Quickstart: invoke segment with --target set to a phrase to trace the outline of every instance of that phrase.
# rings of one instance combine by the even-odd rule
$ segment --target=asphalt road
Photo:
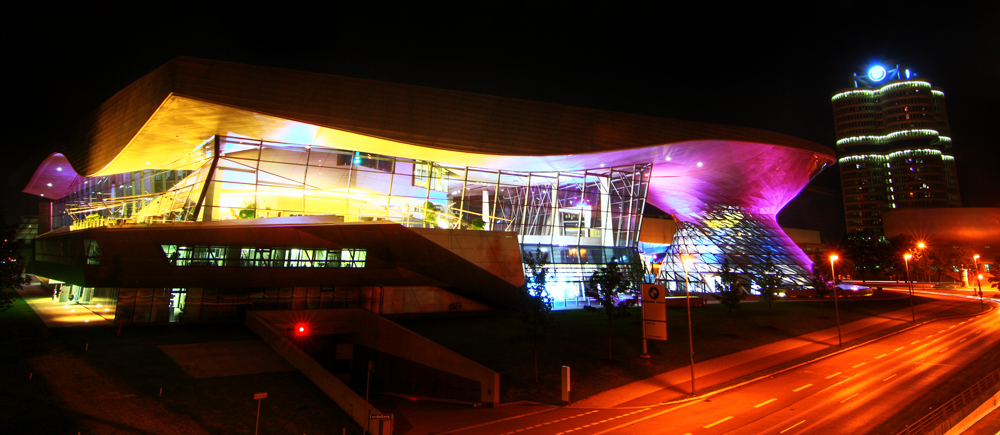
[[[1000,340],[1000,311],[995,308],[984,315],[973,317],[968,316],[931,321],[915,328],[872,342],[735,389],[681,403],[644,407],[608,409],[561,409],[525,418],[509,420],[477,429],[477,434],[516,435],[677,434],[861,434],[892,415],[900,408],[950,376]],[[938,296],[978,306],[980,301]]]

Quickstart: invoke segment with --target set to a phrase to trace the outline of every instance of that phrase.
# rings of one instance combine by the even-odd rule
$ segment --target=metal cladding
[[[806,184],[835,158],[828,148],[808,141],[761,130],[675,120],[353,78],[182,57],[169,62],[120,91],[81,122],[62,155],[53,155],[40,166],[24,191],[56,199],[68,194],[69,185],[77,181],[76,176],[97,177],[156,169],[171,170],[211,178],[214,168],[205,165],[219,159],[218,137],[287,143],[306,150],[328,149],[424,161],[471,171],[475,168],[525,173],[532,189],[531,174],[597,171],[632,165],[642,165],[641,177],[648,177],[648,194],[634,196],[671,214],[681,227],[686,247],[732,239],[732,246],[774,244],[774,249],[746,255],[748,265],[777,252],[799,271],[808,269],[810,261],[779,229],[774,217]],[[752,217],[748,231],[732,235],[711,223],[730,212]],[[693,228],[709,228],[714,235],[702,241],[691,241]],[[72,166],[64,168],[73,178],[59,178],[50,172],[64,161]],[[727,253],[722,250],[704,262],[717,265]],[[209,188],[204,188],[195,211],[195,218]],[[632,234],[620,248],[636,239]],[[214,155],[209,143],[216,138]]]

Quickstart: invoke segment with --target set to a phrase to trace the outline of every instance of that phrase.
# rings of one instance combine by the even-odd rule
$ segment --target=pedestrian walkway
[[[695,364],[696,388],[703,389],[749,375],[812,353],[837,346],[838,342],[837,327],[826,329],[701,362]],[[576,408],[642,407],[690,397],[691,377],[690,367],[683,367],[640,381],[600,393],[569,405]],[[844,342],[864,337],[911,321],[911,310],[907,308],[845,324],[840,327]],[[915,306],[918,321],[955,306],[947,301],[936,301]]]
[[[26,285],[17,292],[42,321],[46,327],[55,327],[106,326],[111,325],[114,313],[107,307],[103,307],[99,304],[89,305],[81,305],[74,302],[54,302],[52,296],[52,292],[41,285]],[[101,315],[105,314],[106,318]]]

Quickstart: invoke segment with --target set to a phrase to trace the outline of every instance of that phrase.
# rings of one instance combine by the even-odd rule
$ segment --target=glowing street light
[[[980,296],[981,302],[981,309],[984,310],[985,308],[983,300],[983,293],[981,287],[981,281],[984,275],[979,274],[978,265],[978,258],[980,258],[980,254],[975,254],[973,258],[974,258],[975,268],[975,272],[977,275],[977,279],[978,291]]]
[[[912,321],[915,323],[915,312],[913,302],[913,292],[912,283],[910,279],[908,264],[909,259],[913,258],[912,254],[908,253],[904,255],[904,260],[906,267],[908,290],[910,296]]]
[[[691,379],[691,393],[693,397],[695,394],[695,380],[694,361],[693,338],[691,315],[690,289],[690,285],[688,273],[688,268],[693,267],[695,260],[693,256],[685,254],[681,256],[681,260],[684,270],[686,287],[685,288],[687,304],[687,311],[690,355]]]
[[[839,259],[839,256],[834,254],[829,256],[831,267],[831,273],[833,276],[833,280],[834,288],[833,288],[835,304],[835,309],[837,325],[838,333],[838,345],[842,347],[842,338],[841,327],[839,319],[839,311],[838,300],[837,287],[836,276],[834,266],[834,262]]]

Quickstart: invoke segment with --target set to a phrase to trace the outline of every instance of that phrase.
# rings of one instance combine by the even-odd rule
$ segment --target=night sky
[[[900,3],[889,9],[870,3],[838,2],[836,6],[763,9],[757,2],[745,7],[672,6],[655,9],[471,6],[453,7],[295,7],[281,2],[232,10],[185,3],[162,3],[162,8],[27,9],[8,15],[4,29],[7,125],[2,163],[3,199],[9,222],[36,212],[35,199],[7,181],[31,177],[23,163],[44,157],[59,141],[68,125],[144,74],[181,55],[357,77],[663,117],[760,128],[807,139],[832,148],[835,142],[830,98],[835,91],[852,86],[852,74],[877,60],[902,64],[945,91],[964,207],[1000,206],[1000,141],[994,133],[1000,113],[1000,2],[986,1],[954,5],[938,2],[941,10]],[[837,170],[827,169],[779,216],[782,225],[844,232]]]

